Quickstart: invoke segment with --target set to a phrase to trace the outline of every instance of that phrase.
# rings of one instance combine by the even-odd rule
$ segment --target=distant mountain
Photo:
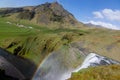
[[[107,29],[118,30],[120,29],[116,26],[108,23],[100,22],[95,23],[93,22],[85,22],[87,23],[83,23],[87,26],[93,28],[100,28]]]
[[[64,25],[62,24],[69,25],[73,25],[71,26],[75,25],[74,26],[78,24],[78,22],[73,15],[63,8],[62,5],[61,6],[58,2],[55,2],[51,3],[47,3],[36,6],[30,6],[18,8],[4,8],[0,9],[0,15],[3,17],[8,17],[13,16],[11,17],[15,16],[13,17],[20,20],[28,20],[34,23],[39,24],[47,25],[54,24],[52,25],[56,24],[59,25],[57,24]]]
[[[105,28],[105,26],[92,24],[93,23],[87,23],[84,25],[86,25],[90,27],[96,27],[101,28]]]

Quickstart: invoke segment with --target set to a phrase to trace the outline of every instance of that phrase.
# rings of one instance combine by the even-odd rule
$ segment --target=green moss
[[[84,69],[76,73],[73,73],[71,78],[68,80],[120,80],[120,65],[109,65],[107,66],[92,67],[89,68],[85,69]]]

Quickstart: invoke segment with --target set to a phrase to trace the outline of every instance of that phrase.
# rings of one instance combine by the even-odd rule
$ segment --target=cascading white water
[[[114,61],[111,59],[98,55],[94,53],[92,53],[88,54],[83,63],[81,64],[83,65],[78,64],[80,65],[79,67],[75,69],[71,69],[67,66],[65,65],[66,63],[67,62],[62,62],[65,60],[61,60],[65,58],[61,58],[64,56],[62,54],[62,57],[59,53],[59,56],[57,52],[57,55],[56,53],[52,53],[54,54],[49,55],[49,57],[43,61],[43,62],[39,68],[38,69],[38,70],[33,78],[33,80],[65,80],[70,78],[72,73],[74,72],[78,72],[80,70],[84,68],[88,68],[90,66],[95,66],[104,65],[115,64],[119,64],[119,62],[115,61]],[[72,60],[71,58],[70,60]]]
[[[105,65],[116,64],[120,64],[119,62],[113,60],[99,55],[95,53],[90,53],[85,59],[81,66],[74,71],[75,72],[77,72],[84,68],[89,68],[87,67],[94,66]]]

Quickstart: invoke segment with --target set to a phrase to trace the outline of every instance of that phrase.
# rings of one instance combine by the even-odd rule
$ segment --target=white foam
[[[98,58],[95,56],[98,55],[94,53],[90,53],[86,58],[82,64],[81,66],[80,66],[75,70],[72,72],[77,72],[84,68],[88,68],[92,62],[94,62],[98,61]]]

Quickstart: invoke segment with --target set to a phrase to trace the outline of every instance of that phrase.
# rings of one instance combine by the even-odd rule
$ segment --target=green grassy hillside
[[[84,30],[70,29],[50,29],[46,27],[42,27],[37,25],[30,24],[27,21],[25,25],[24,22],[21,21],[19,24],[20,25],[24,25],[24,27],[19,27],[17,22],[13,20],[11,22],[9,19],[1,18],[0,23],[0,47],[1,47],[7,50],[13,54],[17,56],[23,56],[21,57],[27,58],[33,61],[37,64],[43,60],[49,53],[57,50],[60,49],[61,46],[68,45],[72,42],[79,41],[80,38],[79,37],[84,35],[87,34],[88,34],[88,32]],[[32,29],[27,27],[31,26],[32,28]]]
[[[0,47],[4,48],[5,49],[15,55],[25,57],[23,58],[27,58],[33,61],[37,64],[44,59],[44,57],[48,55],[49,53],[57,50],[60,49],[61,46],[68,45],[68,48],[70,43],[73,47],[78,47],[81,51],[89,53],[90,52],[95,52],[102,55],[109,57],[116,60],[120,61],[119,49],[120,47],[120,39],[119,35],[120,35],[119,31],[109,30],[105,29],[93,28],[88,28],[84,27],[75,29],[63,28],[51,28],[53,29],[44,26],[36,25],[25,20],[16,21],[14,20],[15,19],[11,20],[8,18],[0,18]],[[21,26],[22,24],[22,28]],[[30,28],[31,27],[33,28]]]
[[[119,38],[120,34],[120,33],[119,29],[118,31],[105,29],[99,29],[95,28],[97,29],[88,29],[89,33],[88,34],[81,37],[79,42],[75,43],[76,44],[72,45],[78,47],[84,51],[85,49],[89,54],[89,52],[93,52],[107,57],[111,58],[115,60],[120,61],[120,52],[119,54],[120,50],[120,36]]]

